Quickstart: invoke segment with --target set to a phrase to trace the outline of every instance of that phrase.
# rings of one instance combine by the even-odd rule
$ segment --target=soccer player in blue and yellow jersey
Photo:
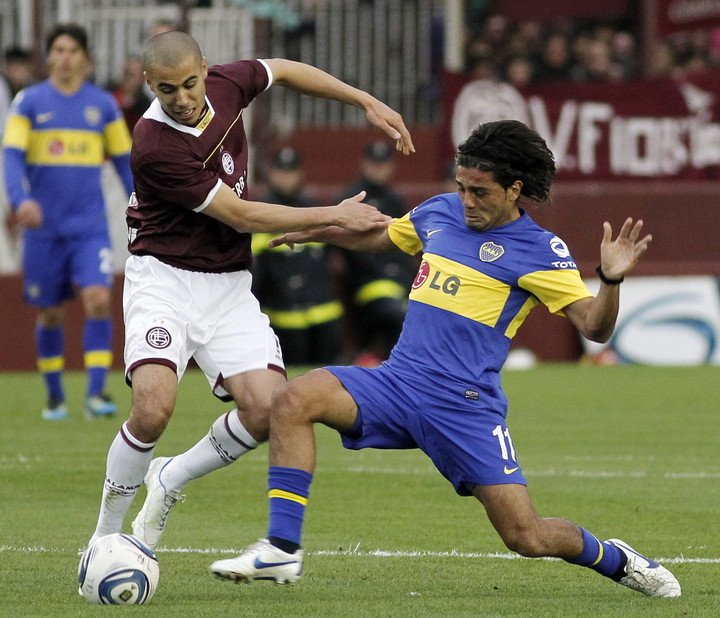
[[[89,64],[87,33],[76,24],[59,24],[47,35],[46,44],[49,78],[18,93],[13,102],[3,138],[5,184],[16,222],[24,229],[23,241],[24,296],[27,302],[37,308],[36,341],[39,368],[47,389],[47,404],[41,415],[47,420],[60,420],[68,417],[62,378],[64,363],[63,323],[66,303],[78,288],[86,318],[83,336],[84,359],[89,378],[84,411],[89,418],[112,415],[116,406],[104,393],[106,375],[111,363],[111,307],[112,255],[101,182],[101,169],[107,157],[111,158],[128,194],[132,192],[132,177],[129,166],[130,134],[113,96],[85,80]]]
[[[666,568],[617,539],[601,541],[585,529],[562,518],[540,518],[531,500],[506,421],[507,403],[499,378],[512,338],[532,308],[540,302],[552,312],[566,316],[587,339],[604,342],[611,336],[617,317],[620,284],[649,246],[651,235],[641,237],[642,221],[626,220],[614,240],[610,224],[605,221],[598,271],[602,284],[596,297],[588,291],[564,241],[540,227],[519,207],[520,198],[547,201],[555,169],[553,157],[542,137],[519,121],[499,121],[480,125],[457,150],[457,192],[435,196],[383,229],[359,234],[333,228],[286,234],[272,243],[327,242],[353,250],[388,250],[396,247],[410,254],[422,253],[422,261],[409,295],[408,310],[400,338],[389,359],[378,368],[326,367],[292,380],[275,391],[271,420],[269,485],[270,517],[268,538],[253,544],[238,557],[215,562],[210,568],[218,577],[234,581],[269,579],[283,584],[297,581],[302,567],[301,530],[316,458],[312,423],[323,423],[339,431],[345,448],[422,449],[460,496],[476,496],[507,547],[526,557],[556,557],[588,568],[648,596],[675,597],[681,594],[680,584]]]

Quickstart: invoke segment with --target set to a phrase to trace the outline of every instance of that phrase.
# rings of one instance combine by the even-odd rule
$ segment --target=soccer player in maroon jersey
[[[247,200],[248,145],[241,115],[254,98],[275,83],[307,94],[341,101],[364,109],[370,123],[385,132],[405,155],[415,150],[401,116],[379,100],[311,66],[282,59],[241,61],[209,67],[196,41],[184,32],[170,32],[154,36],[145,46],[143,59],[146,81],[157,97],[134,129],[131,163],[136,190],[127,209],[130,254],[125,271],[124,299],[126,379],[132,387],[131,413],[109,448],[99,519],[91,540],[122,530],[123,519],[144,478],[149,495],[133,524],[133,535],[155,548],[170,512],[186,482],[229,464],[267,440],[271,391],[286,379],[281,350],[268,321],[251,292],[251,233],[301,230],[334,224],[358,233],[386,226],[390,218],[362,202],[363,193],[330,207],[295,208]],[[215,394],[237,406],[214,421],[207,435],[188,451],[173,458],[152,459],[154,446],[166,427],[174,410],[178,382],[192,356],[206,375]]]

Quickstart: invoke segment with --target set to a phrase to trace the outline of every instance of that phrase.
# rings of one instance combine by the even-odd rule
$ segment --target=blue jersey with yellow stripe
[[[471,230],[465,223],[462,203],[456,192],[432,197],[403,217],[393,221],[388,230],[391,239],[401,250],[413,254],[423,252],[423,259],[410,293],[407,313],[402,333],[388,361],[388,366],[422,391],[444,399],[505,414],[508,403],[500,387],[500,371],[508,355],[511,340],[531,309],[541,301],[551,312],[561,314],[564,306],[592,295],[582,280],[565,243],[552,233],[538,226],[524,211],[516,221],[484,231]]]
[[[101,169],[107,157],[111,157],[129,195],[132,191],[132,178],[129,166],[130,136],[122,115],[111,94],[88,82],[84,83],[76,93],[68,95],[59,91],[47,80],[19,92],[12,104],[3,139],[5,158],[5,183],[11,205],[16,208],[24,199],[33,198],[39,202],[43,212],[43,227],[33,233],[41,235],[69,236],[106,228],[105,210],[101,182]]]

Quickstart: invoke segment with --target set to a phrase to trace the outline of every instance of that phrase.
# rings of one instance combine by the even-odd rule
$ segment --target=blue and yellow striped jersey
[[[582,280],[565,243],[552,233],[540,227],[524,212],[513,222],[482,232],[470,229],[465,223],[462,204],[457,194],[450,193],[431,198],[400,219],[394,220],[389,228],[389,237],[403,251],[413,254],[423,251],[423,259],[411,290],[404,328],[388,362],[396,372],[402,373],[424,390],[431,389],[437,398],[444,392],[456,402],[458,394],[504,414],[507,400],[501,390],[499,373],[507,357],[511,340],[531,309],[541,301],[551,312],[561,314],[564,307],[577,300],[592,296]]]
[[[83,84],[79,91],[71,95],[62,94],[46,80],[19,92],[12,104],[3,139],[5,158],[5,182],[11,204],[15,207],[30,196],[39,202],[43,210],[44,224],[40,232],[57,235],[71,235],[83,230],[96,230],[105,228],[105,209],[101,186],[101,168],[108,156],[113,158],[117,170],[129,195],[132,191],[132,178],[129,167],[130,135],[120,111],[111,94],[90,83]]]

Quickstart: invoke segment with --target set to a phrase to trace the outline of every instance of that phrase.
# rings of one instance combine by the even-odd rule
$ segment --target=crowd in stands
[[[645,63],[636,21],[621,23],[563,21],[547,24],[531,20],[514,22],[499,13],[480,16],[476,15],[468,21],[467,39],[465,49],[466,71],[473,79],[495,79],[508,82],[520,89],[529,85],[557,81],[592,82],[614,82],[640,78],[681,78],[687,74],[720,65],[720,32],[698,31],[679,34],[654,43]]]

